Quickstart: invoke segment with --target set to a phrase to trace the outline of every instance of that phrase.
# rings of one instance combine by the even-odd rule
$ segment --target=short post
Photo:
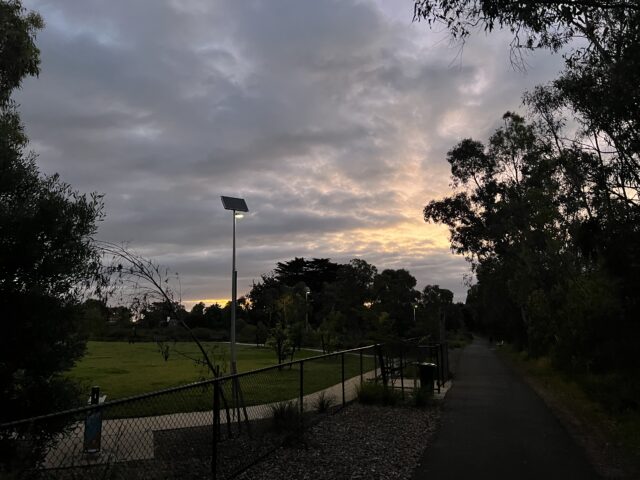
[[[441,352],[441,344],[438,344],[436,352],[436,356],[438,364],[437,365],[438,371],[438,375],[437,390],[439,394],[441,391],[441,376],[442,368],[441,363],[442,365]]]
[[[220,390],[219,382],[215,380],[214,385],[213,414],[214,414],[213,424],[212,455],[211,467],[212,471],[212,478],[215,480],[217,475],[217,450],[220,432]]]
[[[401,350],[400,355],[400,370],[401,390],[401,397],[404,402],[405,397],[404,388],[404,378],[403,367],[404,369],[403,362],[403,354]]]
[[[375,351],[375,349],[373,353],[374,361],[374,383],[378,384],[377,383],[377,356]]]
[[[443,344],[444,353],[445,365],[445,383],[449,380],[450,376],[449,362],[448,349],[448,341]]]
[[[299,402],[300,414],[302,415],[304,412],[303,398],[304,394],[303,386],[304,384],[304,361],[301,361],[300,364],[299,385]]]
[[[344,353],[341,353],[341,373],[342,393],[342,400],[343,408],[346,404],[345,387],[345,370]]]
[[[379,362],[382,380],[385,389],[388,385],[388,371],[389,365],[385,365],[385,361],[383,352],[382,345],[378,344],[376,346],[376,354],[379,358]]]
[[[363,382],[363,353],[361,349],[359,352],[360,376],[360,383],[362,386]]]
[[[442,344],[438,345],[438,349],[440,352],[440,385],[444,385],[444,344],[440,343]]]
[[[415,354],[415,360],[413,363],[414,367],[412,371],[413,371],[413,386],[414,392],[417,388],[417,379],[418,369],[417,365],[419,361],[420,349],[418,345],[416,345],[414,350]]]
[[[98,385],[91,388],[90,400],[90,404],[95,406],[97,408],[90,410],[85,419],[84,438],[84,452],[88,454],[95,454],[100,452],[101,446],[102,416],[102,412],[99,407],[100,399],[100,389]]]

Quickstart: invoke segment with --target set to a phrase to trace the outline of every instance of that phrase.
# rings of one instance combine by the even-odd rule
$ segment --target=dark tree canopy
[[[640,363],[635,349],[640,332],[638,317],[640,280],[640,82],[640,2],[627,0],[537,1],[514,2],[503,0],[416,0],[414,18],[445,26],[454,39],[464,40],[473,29],[508,28],[513,34],[512,53],[539,48],[555,52],[562,48],[566,66],[556,80],[524,94],[525,105],[529,108],[530,122],[509,113],[504,124],[485,144],[467,138],[448,153],[454,190],[449,197],[429,203],[424,209],[425,220],[446,224],[450,228],[452,250],[470,259],[478,281],[470,289],[466,300],[472,314],[470,322],[478,328],[513,341],[535,355],[550,355],[556,366],[576,374],[599,372],[611,378],[621,374],[626,379],[624,389],[616,385],[599,389],[607,407],[637,409],[640,396]]]
[[[292,260],[284,262],[278,262],[274,271],[276,279],[283,284],[292,287],[302,282],[314,292],[320,291],[325,283],[329,283],[335,280],[338,270],[339,265],[325,258],[314,258],[310,260],[296,257]]]
[[[385,341],[401,337],[436,336],[438,323],[426,315],[426,304],[420,301],[421,293],[415,289],[416,279],[405,269],[387,269],[379,273],[375,266],[360,258],[353,259],[345,264],[338,264],[326,259],[305,260],[301,257],[288,261],[278,263],[275,272],[270,275],[262,275],[261,280],[254,284],[248,296],[250,301],[246,317],[253,326],[262,323],[270,329],[270,344],[280,353],[286,350],[290,354],[304,344],[321,345],[324,351],[363,345],[376,341]],[[451,304],[453,293],[435,286],[441,298],[453,311],[457,308]],[[414,317],[420,317],[421,321],[414,321]]]
[[[456,190],[449,198],[430,202],[424,209],[425,220],[449,225],[452,248],[471,260],[478,281],[469,293],[468,304],[474,308],[486,330],[514,341],[535,354],[551,354],[562,368],[585,369],[629,369],[638,364],[631,339],[638,335],[640,325],[631,319],[637,311],[638,265],[640,238],[639,210],[609,183],[606,164],[597,152],[557,140],[563,136],[559,123],[553,127],[543,119],[530,123],[515,114],[507,113],[504,126],[493,133],[487,145],[466,139],[450,151],[448,157]]]
[[[58,374],[72,366],[84,351],[84,340],[80,333],[81,313],[79,309],[82,291],[92,281],[100,263],[100,257],[91,239],[96,231],[96,222],[101,219],[102,204],[100,196],[79,194],[56,176],[43,176],[37,168],[34,155],[27,151],[27,141],[11,93],[18,87],[25,76],[38,74],[39,52],[35,45],[35,33],[44,25],[37,14],[26,12],[18,1],[0,1],[0,303],[2,307],[2,334],[0,338],[0,421],[42,413],[68,406],[74,389]]]
[[[511,47],[529,49],[543,48],[556,51],[575,38],[585,38],[588,42],[586,49],[602,49],[602,43],[611,32],[610,28],[613,23],[633,24],[640,13],[640,5],[634,0],[529,0],[516,2],[509,0],[416,0],[414,6],[414,19],[427,21],[429,25],[437,24],[444,25],[455,39],[465,39],[475,28],[487,31],[503,28],[509,29],[514,35]]]

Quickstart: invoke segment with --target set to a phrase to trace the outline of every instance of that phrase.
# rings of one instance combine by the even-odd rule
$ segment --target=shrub
[[[246,343],[254,343],[256,338],[257,326],[248,324],[241,329],[243,330],[238,330],[238,341]]]
[[[301,414],[297,402],[291,401],[281,402],[271,406],[273,418],[273,427],[277,432],[284,433],[292,433],[300,430],[301,422]]]
[[[334,396],[327,394],[326,391],[321,391],[315,400],[313,405],[316,412],[320,414],[325,413],[334,405],[335,401]]]
[[[400,399],[400,393],[393,390],[393,388],[380,384],[368,383],[364,383],[357,388],[357,395],[358,401],[363,404],[374,405],[374,404],[389,405],[396,405]]]
[[[412,393],[412,401],[414,406],[419,407],[424,407],[428,405],[433,397],[433,393],[427,389],[415,388]]]

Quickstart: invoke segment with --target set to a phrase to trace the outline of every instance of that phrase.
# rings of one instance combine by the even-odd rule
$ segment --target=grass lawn
[[[170,357],[165,361],[155,343],[89,342],[87,355],[67,374],[82,383],[88,391],[92,385],[98,385],[109,401],[186,384],[210,378],[206,369],[188,358],[177,353],[179,351],[191,357],[199,358],[197,347],[189,342],[177,342],[171,345]],[[211,409],[212,387],[208,387],[196,388],[165,394],[115,407],[113,412],[106,414],[111,417],[137,416]],[[246,405],[267,403],[295,398],[299,395],[300,375],[299,365],[289,368],[277,369],[241,377],[240,383]],[[341,360],[338,356],[304,363],[304,393],[307,394],[341,382]],[[241,373],[275,364],[275,355],[271,348],[238,345],[238,368]],[[345,378],[350,378],[360,374],[360,359],[358,355],[345,355]],[[215,351],[216,362],[227,363],[230,357],[228,344],[206,343],[206,349]],[[303,350],[295,354],[295,360],[319,355],[318,352]],[[373,357],[363,356],[364,371],[373,369]],[[230,384],[224,386],[225,397],[231,399]]]

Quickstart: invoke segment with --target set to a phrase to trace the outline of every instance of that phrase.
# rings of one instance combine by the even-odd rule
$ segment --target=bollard
[[[84,438],[84,452],[88,454],[95,454],[100,452],[101,446],[102,416],[102,412],[100,408],[96,408],[96,409],[89,411],[85,419]],[[90,404],[98,406],[100,398],[100,390],[98,386],[95,386],[91,389]]]

